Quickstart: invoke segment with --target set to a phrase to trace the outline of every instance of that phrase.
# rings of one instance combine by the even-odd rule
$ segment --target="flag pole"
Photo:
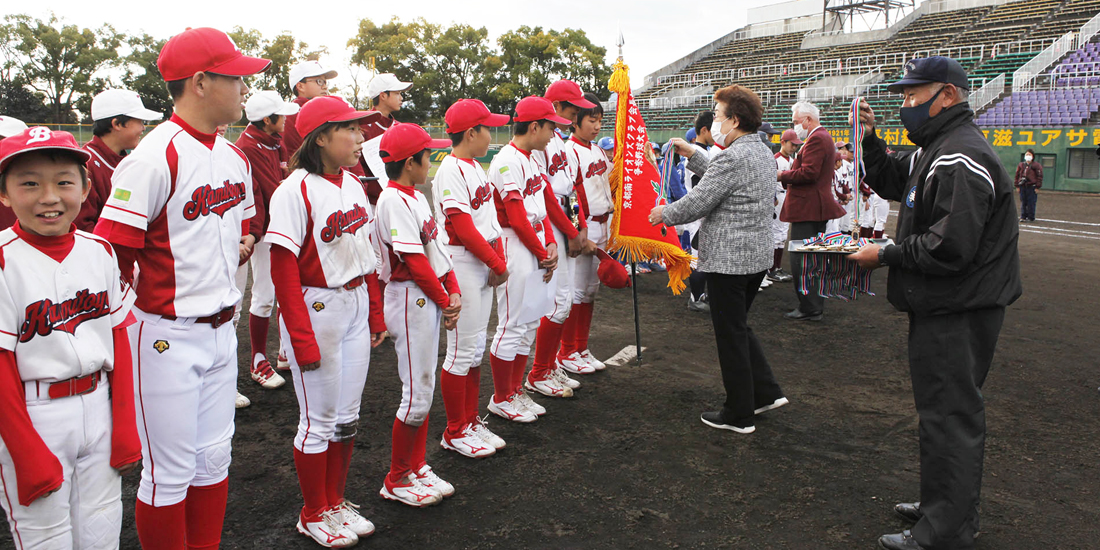
[[[631,277],[632,299],[636,345],[636,363],[640,367],[642,359],[642,350],[640,334],[640,318],[637,289],[638,284],[637,273],[637,265],[635,261],[631,261]],[[625,42],[621,28],[621,22],[620,22],[617,42],[619,63],[623,61],[623,46]]]

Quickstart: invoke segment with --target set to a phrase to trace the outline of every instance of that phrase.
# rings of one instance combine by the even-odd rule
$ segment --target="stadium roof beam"
[[[828,15],[832,13],[839,24],[839,30],[843,31],[847,25],[849,32],[854,32],[856,17],[867,27],[861,30],[871,30],[881,28],[888,28],[892,22],[896,22],[915,9],[916,0],[824,0],[824,9],[822,15],[822,25],[824,30],[829,20]]]

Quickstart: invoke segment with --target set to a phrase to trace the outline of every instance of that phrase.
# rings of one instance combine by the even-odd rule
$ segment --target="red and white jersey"
[[[776,160],[777,165],[777,169],[781,171],[785,171],[790,170],[793,159],[788,157],[784,155],[780,152],[776,152],[774,156]]]
[[[377,230],[381,241],[387,248],[389,253],[384,255],[388,264],[389,280],[398,281],[406,281],[413,280],[408,269],[397,254],[423,254],[427,257],[436,277],[441,278],[454,268],[450,255],[444,250],[439,228],[428,200],[420,191],[391,182],[381,192],[377,205]]]
[[[572,194],[576,176],[577,166],[570,162],[565,143],[559,130],[555,130],[554,134],[551,138],[544,151],[536,151],[532,153],[532,157],[539,169],[546,177],[552,187],[555,194],[558,198],[566,197]]]
[[[588,142],[571,137],[567,145],[569,159],[574,162],[577,167],[577,183],[583,185],[586,203],[586,210],[590,216],[599,216],[609,213],[613,208],[613,204],[609,180],[611,165],[602,151]]]
[[[72,248],[59,260],[32,244],[32,240],[48,239],[26,234],[14,227],[0,232],[0,348],[14,352],[22,381],[54,382],[87,375],[102,369],[113,369],[114,343],[112,330],[126,320],[134,298],[133,292],[122,281],[112,247],[103,238],[77,230],[72,236]]]
[[[151,314],[190,317],[206,316],[237,304],[243,295],[234,282],[239,262],[239,245],[244,222],[255,214],[251,168],[243,152],[222,137],[199,133],[174,115],[171,119],[159,125],[144,138],[136,149],[120,163],[112,179],[113,190],[100,217],[134,229],[136,234],[144,234],[144,247],[138,250],[137,262],[140,273],[136,282],[137,308]]]
[[[357,177],[345,170],[331,179],[297,168],[273,193],[270,205],[271,220],[264,241],[287,249],[297,257],[302,287],[337,288],[359,276],[374,273],[376,269],[376,250],[374,242],[375,220],[373,210]]]
[[[498,220],[493,195],[493,188],[485,171],[477,161],[470,159],[459,159],[451,154],[441,161],[432,184],[432,189],[437,223],[450,230],[444,210],[449,209],[456,209],[471,216],[475,226],[487,242],[497,239],[501,236],[501,227]],[[452,242],[453,235],[448,234],[448,242]]]
[[[543,189],[546,180],[544,175],[535,162],[534,158],[542,154],[538,151],[529,152],[518,149],[513,143],[509,143],[493,158],[489,171],[489,179],[493,187],[495,204],[498,210],[498,221],[504,218],[504,205],[501,199],[511,192],[517,192],[522,196],[528,220],[535,229],[546,217],[545,195]]]

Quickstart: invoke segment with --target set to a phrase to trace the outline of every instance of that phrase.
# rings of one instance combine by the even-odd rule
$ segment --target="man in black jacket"
[[[888,299],[897,309],[908,312],[910,370],[919,423],[921,473],[920,502],[896,505],[898,513],[916,522],[911,531],[881,537],[878,544],[889,550],[972,549],[977,530],[985,435],[984,401],[980,391],[990,367],[1006,308],[1021,295],[1016,214],[1012,180],[975,122],[966,98],[967,74],[956,61],[941,56],[909,61],[903,79],[888,88],[904,95],[900,116],[918,150],[887,155],[885,143],[874,134],[874,113],[864,101],[860,106],[860,121],[869,128],[862,142],[867,184],[883,198],[900,202],[896,244],[885,247],[869,245],[850,257],[866,268],[889,266]]]

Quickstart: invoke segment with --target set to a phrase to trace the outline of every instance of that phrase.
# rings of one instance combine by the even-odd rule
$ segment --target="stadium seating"
[[[1090,120],[1100,109],[1100,45],[1094,42],[1086,44],[1066,57],[1048,73],[1050,89],[1031,90],[1013,93],[979,115],[977,121],[980,125],[1019,126],[1046,125],[1057,126],[1082,124]]]

